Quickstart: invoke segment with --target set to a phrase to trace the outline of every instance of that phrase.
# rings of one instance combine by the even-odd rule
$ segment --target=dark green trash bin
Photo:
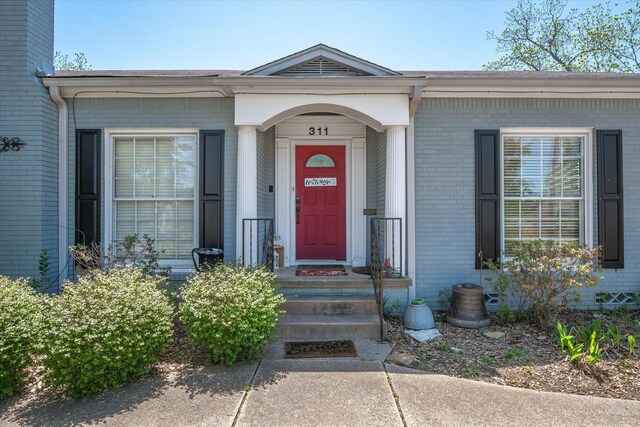
[[[192,259],[195,267],[198,272],[206,268],[213,267],[216,263],[223,262],[224,258],[224,254],[223,250],[216,248],[194,248],[192,251]],[[196,254],[198,259],[196,261]]]

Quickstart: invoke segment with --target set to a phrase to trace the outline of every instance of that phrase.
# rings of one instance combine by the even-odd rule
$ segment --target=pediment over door
[[[245,75],[266,76],[311,77],[337,77],[378,76],[395,76],[400,74],[397,72],[322,44],[317,45],[253,69],[244,73]]]

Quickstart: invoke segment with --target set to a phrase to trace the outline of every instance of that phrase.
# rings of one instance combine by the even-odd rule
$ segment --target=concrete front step
[[[275,283],[281,290],[290,289],[345,289],[343,288],[373,290],[373,283],[371,279],[365,276],[356,275],[360,277],[300,277],[278,274]],[[411,286],[411,279],[407,278],[385,278],[383,282],[384,288],[407,288]]]
[[[316,315],[377,315],[377,304],[373,295],[285,295],[286,301],[281,307],[290,315],[299,315],[303,314]]]
[[[278,338],[286,340],[322,340],[355,339],[361,338],[372,339],[379,339],[380,335],[380,328],[379,317],[376,315],[323,315],[301,314],[284,314],[279,320],[277,326]],[[384,324],[384,335],[386,338],[386,324]]]

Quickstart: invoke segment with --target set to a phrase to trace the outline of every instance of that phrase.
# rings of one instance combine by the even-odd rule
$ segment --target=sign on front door
[[[304,186],[306,187],[310,187],[333,186],[337,186],[337,178],[333,177],[334,178],[305,178],[304,182]]]
[[[346,201],[345,178],[345,146],[296,146],[296,196],[295,200],[296,228],[296,258],[300,260],[346,260]]]

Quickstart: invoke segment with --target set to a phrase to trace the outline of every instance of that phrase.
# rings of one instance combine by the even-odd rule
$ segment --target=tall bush
[[[37,342],[37,335],[40,318],[40,310],[39,299],[27,280],[22,279],[14,280],[0,275],[0,398],[11,396],[19,385],[26,380],[25,369],[31,361],[34,348]]]
[[[486,278],[503,298],[510,298],[515,304],[518,312],[526,317],[529,321],[542,327],[555,326],[558,313],[571,302],[579,302],[581,298],[580,288],[596,286],[600,279],[595,273],[601,270],[598,260],[600,248],[587,248],[541,240],[517,242],[514,247],[512,257],[498,263],[489,260],[486,265],[498,275]]]
[[[141,269],[131,267],[116,268],[105,271],[95,270],[93,274],[81,277],[76,285],[67,283],[62,295],[54,299],[48,314],[43,343],[45,381],[54,388],[64,389],[69,396],[78,397],[97,394],[108,388],[114,388],[148,373],[166,347],[172,334],[172,320],[173,310],[168,298],[161,288],[166,279],[158,276],[145,275]]]
[[[188,333],[190,342],[196,346],[210,349],[212,362],[231,364],[238,360],[251,360],[260,356],[268,342],[273,338],[276,322],[281,312],[279,306],[285,299],[274,290],[273,284],[275,276],[265,268],[253,269],[218,264],[215,268],[201,272],[188,280],[181,293],[183,300],[179,309],[182,321]]]

